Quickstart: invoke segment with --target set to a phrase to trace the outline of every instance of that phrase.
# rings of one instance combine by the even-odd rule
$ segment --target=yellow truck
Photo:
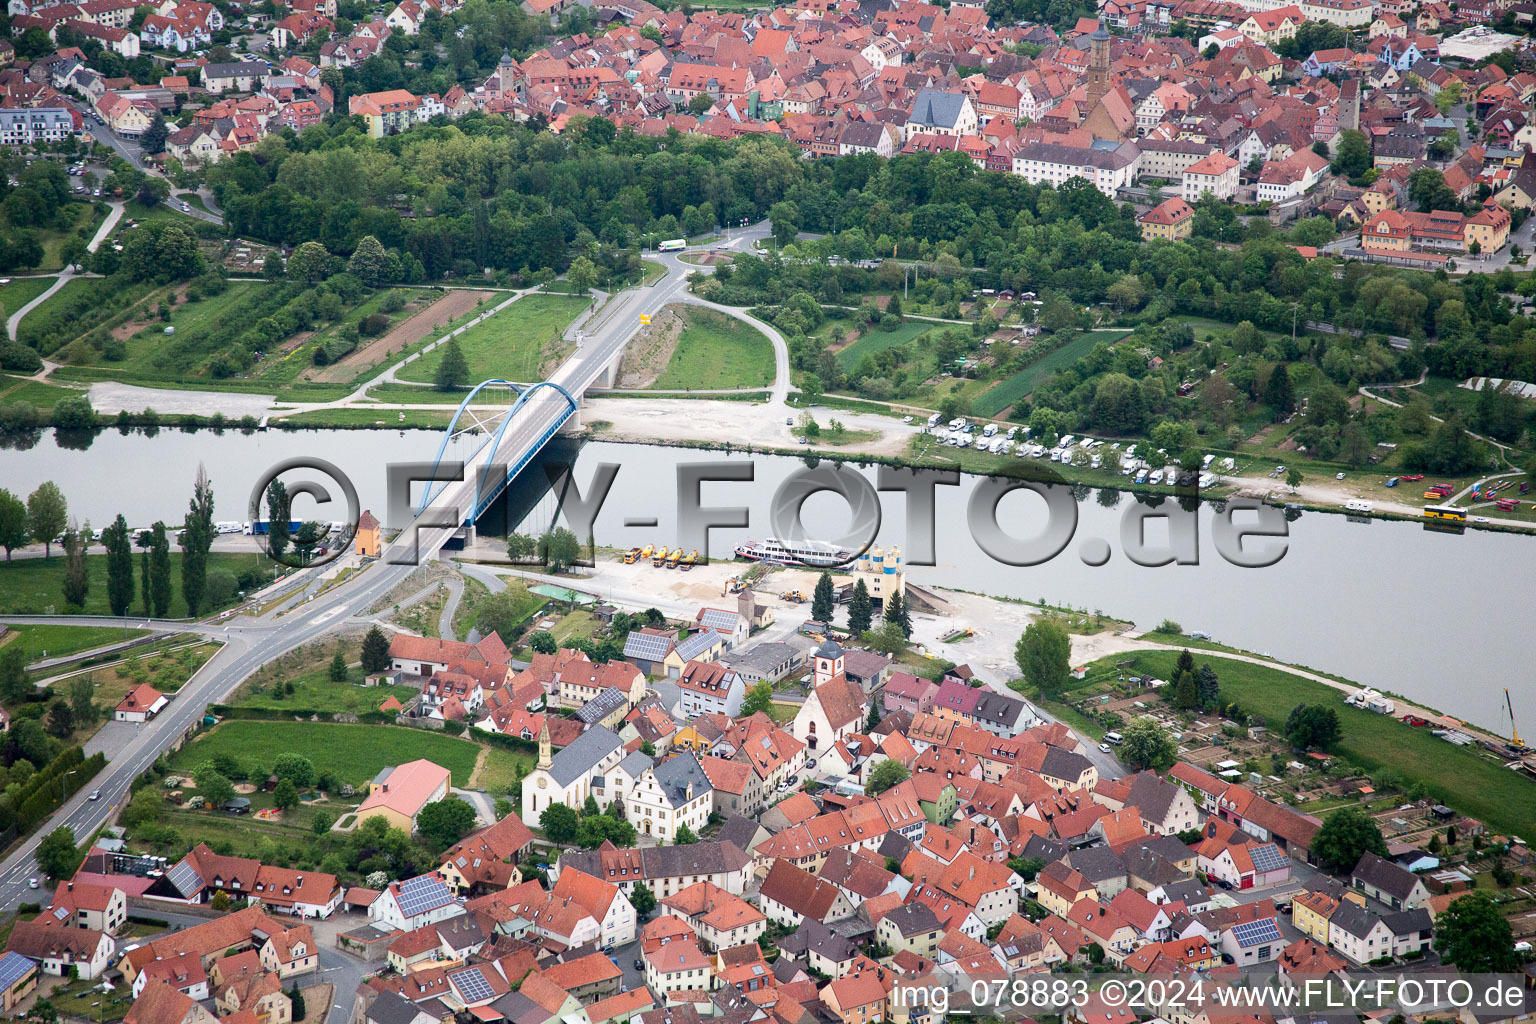
[[[652,563],[653,567],[662,567],[668,556],[668,549],[665,545],[656,550],[652,557]]]
[[[638,560],[642,561],[650,558],[653,551],[652,545],[647,544],[639,551]]]
[[[681,549],[677,548],[672,550],[667,556],[664,568],[671,569],[677,568],[683,553]]]
[[[792,590],[781,593],[781,599],[792,603],[803,603],[806,599],[804,593],[797,590]]]
[[[624,564],[632,564],[641,556],[641,547],[632,547],[625,552],[623,558]]]
[[[690,570],[698,563],[698,551],[695,549],[679,560],[679,567],[684,571]]]

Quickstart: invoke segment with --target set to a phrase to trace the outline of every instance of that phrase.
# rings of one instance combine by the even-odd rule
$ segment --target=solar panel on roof
[[[1264,919],[1234,926],[1233,931],[1234,937],[1240,946],[1252,946],[1264,942],[1271,942],[1281,940],[1281,935],[1273,919]]]
[[[401,883],[399,900],[402,913],[409,917],[444,905],[451,901],[451,896],[443,882],[431,876],[418,876]]]
[[[36,969],[37,965],[32,959],[15,952],[6,952],[0,959],[0,991],[8,990],[18,981]]]
[[[1289,859],[1274,844],[1263,844],[1250,848],[1249,853],[1257,871],[1266,872],[1283,869],[1289,864]]]
[[[172,868],[166,877],[171,884],[184,896],[189,896],[203,888],[204,882],[188,861],[182,861]]]
[[[625,657],[636,657],[644,660],[655,661],[662,660],[666,655],[672,640],[666,636],[631,632],[626,640],[624,651]]]
[[[493,989],[477,967],[453,974],[452,979],[455,985],[463,994],[466,1000],[471,1002],[491,999],[495,994]]]

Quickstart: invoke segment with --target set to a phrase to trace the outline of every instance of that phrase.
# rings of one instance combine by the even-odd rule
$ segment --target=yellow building
[[[1501,249],[1507,244],[1512,221],[1509,213],[1490,199],[1480,211],[1467,219],[1464,224],[1464,246],[1468,252],[1472,252],[1475,243],[1478,253],[1492,253]]]
[[[359,825],[369,817],[384,817],[391,827],[399,828],[408,835],[414,834],[417,818],[422,808],[447,796],[451,783],[451,774],[449,770],[423,758],[382,771],[370,782],[369,793],[356,812]]]
[[[1185,238],[1191,234],[1194,215],[1194,210],[1182,197],[1171,197],[1139,218],[1142,240],[1163,239],[1173,241]]]
[[[1291,910],[1293,926],[1308,937],[1325,946],[1328,944],[1329,921],[1338,904],[1338,900],[1321,892],[1310,892],[1292,900]]]
[[[358,521],[355,537],[355,553],[364,557],[378,557],[381,549],[381,525],[369,510],[364,510]]]

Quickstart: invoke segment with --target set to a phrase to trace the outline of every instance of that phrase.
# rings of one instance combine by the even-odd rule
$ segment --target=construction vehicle
[[[637,559],[642,561],[650,558],[653,552],[653,546],[647,543],[640,551]]]
[[[673,569],[677,568],[683,553],[680,547],[672,550],[668,555],[665,562],[665,568],[669,569]]]
[[[729,593],[739,593],[743,587],[740,577],[731,577],[724,582],[722,591],[722,595]]]
[[[638,547],[632,547],[625,552],[623,559],[625,564],[632,564],[640,557],[642,548]]]
[[[1512,706],[1512,702],[1508,688],[1505,688],[1506,702],[1511,724],[1512,734],[1512,742],[1514,746],[1522,749],[1526,747],[1526,743],[1522,739],[1519,734]]]
[[[806,601],[806,597],[803,592],[796,590],[792,590],[781,593],[781,599],[792,603],[802,603]]]
[[[656,550],[652,556],[652,563],[653,567],[663,567],[669,552],[667,546],[661,546]]]
[[[698,562],[699,555],[696,548],[679,560],[679,568],[684,571],[691,570]]]

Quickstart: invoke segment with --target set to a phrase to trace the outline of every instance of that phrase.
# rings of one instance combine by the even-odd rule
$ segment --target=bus
[[[1466,513],[1464,509],[1450,505],[1428,505],[1423,510],[1424,519],[1445,520],[1464,523],[1466,519]]]
[[[656,247],[659,252],[677,251],[685,249],[687,244],[686,239],[681,238],[661,241]]]

